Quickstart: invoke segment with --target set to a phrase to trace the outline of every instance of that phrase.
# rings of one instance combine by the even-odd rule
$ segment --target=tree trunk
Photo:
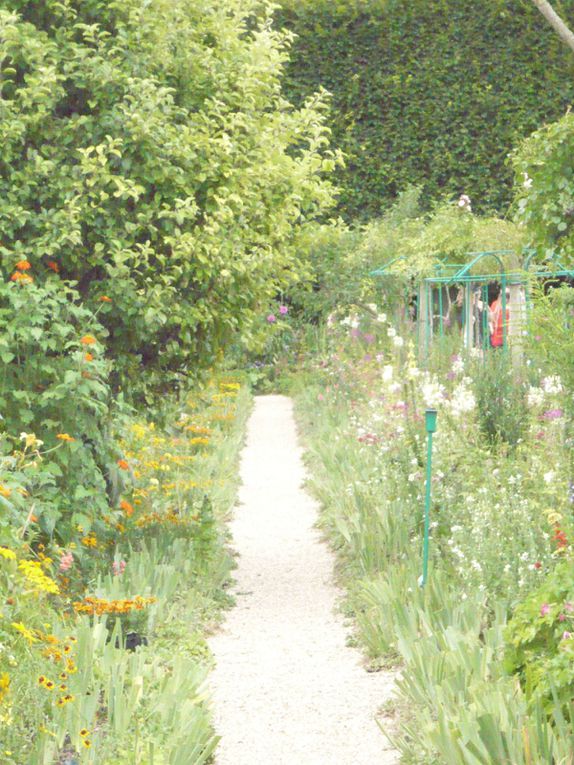
[[[547,0],[531,0],[540,11],[559,36],[568,46],[574,53],[574,34],[555,11]]]

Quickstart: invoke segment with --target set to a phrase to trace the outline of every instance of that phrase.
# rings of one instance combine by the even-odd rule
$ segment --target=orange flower
[[[99,299],[100,302],[111,303],[112,301],[112,299],[105,295],[101,295]]]
[[[80,341],[81,343],[82,344],[87,346],[95,344],[97,341],[95,337],[89,334],[83,336]]]
[[[30,516],[30,521],[31,523],[35,523],[38,521],[38,517],[36,515],[32,514]]]
[[[129,469],[129,465],[127,461],[123,459],[119,459],[117,462],[118,466],[123,470],[127,470]]]
[[[56,273],[59,273],[60,269],[59,264],[56,262],[51,260],[47,262],[47,267]]]
[[[94,360],[94,356],[91,353],[87,352],[84,357],[84,360],[87,362],[91,362]]]
[[[15,268],[19,271],[26,271],[31,269],[31,265],[30,262],[25,259],[24,259],[15,264]]]
[[[56,438],[62,441],[69,442],[74,442],[75,438],[72,437],[66,433],[59,433],[61,434],[57,434]]]
[[[132,505],[128,502],[126,500],[122,500],[120,503],[120,507],[128,518],[132,516],[134,512],[134,509]]]
[[[34,282],[33,278],[26,274],[16,271],[11,277],[12,281],[23,284],[28,284]]]

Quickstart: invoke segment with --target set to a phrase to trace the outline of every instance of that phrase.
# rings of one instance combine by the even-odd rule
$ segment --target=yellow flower
[[[11,550],[5,547],[0,547],[0,557],[4,557],[6,559],[11,560],[15,560],[16,558],[16,554]]]
[[[57,434],[56,438],[62,441],[69,442],[74,442],[75,438],[71,437],[69,434],[65,433],[61,433]]]
[[[90,748],[91,746],[91,742],[89,739],[85,738],[84,738],[82,742],[85,748]]]
[[[88,736],[90,731],[84,728],[82,729],[81,729],[79,733],[80,737],[84,738]]]
[[[25,625],[21,623],[16,623],[14,622],[10,624],[14,629],[21,633],[25,639],[27,639],[30,643],[37,642],[37,640],[32,633]]]
[[[12,492],[12,489],[1,484],[0,485],[0,496],[7,498],[9,498]]]
[[[30,434],[23,432],[20,435],[20,439],[24,441],[26,448],[34,448],[38,449],[39,447],[43,445],[43,441],[39,440],[34,434]]]
[[[6,673],[0,674],[0,704],[5,699],[9,692],[10,682],[10,676]]]
[[[18,567],[21,572],[26,578],[28,582],[36,593],[45,592],[51,594],[59,594],[59,588],[55,581],[50,578],[43,572],[41,563],[35,561],[23,560],[18,563]]]

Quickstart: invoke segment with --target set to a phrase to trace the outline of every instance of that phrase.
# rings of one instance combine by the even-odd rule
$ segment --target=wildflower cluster
[[[140,611],[157,601],[154,597],[145,598],[138,596],[134,598],[117,600],[108,600],[89,596],[80,601],[73,603],[73,607],[76,613],[90,615],[121,615],[128,614],[133,611]]]

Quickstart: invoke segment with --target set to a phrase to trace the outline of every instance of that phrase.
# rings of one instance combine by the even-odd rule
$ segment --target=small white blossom
[[[393,337],[393,344],[395,347],[399,347],[399,348],[404,346],[404,339],[398,335]]]
[[[396,329],[393,327],[388,327],[387,330],[387,336],[390,338],[394,338],[397,334]]]
[[[544,390],[538,387],[530,386],[527,395],[527,400],[528,404],[532,407],[541,406],[544,400]]]
[[[391,365],[386,365],[383,367],[382,374],[382,378],[384,382],[389,382],[392,380],[393,376],[393,366]]]
[[[541,385],[544,391],[549,394],[555,394],[562,393],[563,387],[561,382],[561,378],[557,375],[553,376],[550,376],[543,379]]]

